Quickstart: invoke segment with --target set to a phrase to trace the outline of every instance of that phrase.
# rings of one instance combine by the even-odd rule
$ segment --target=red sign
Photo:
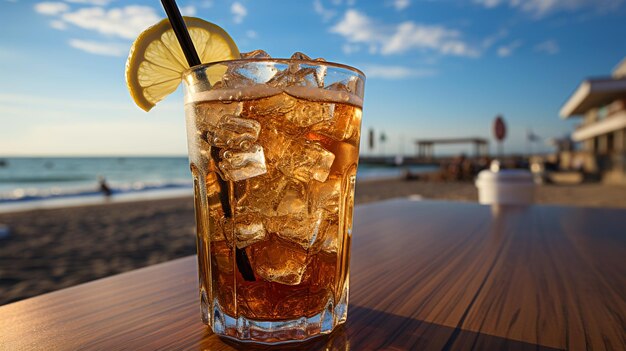
[[[504,140],[506,136],[506,126],[502,117],[502,116],[498,115],[494,121],[493,128],[494,135],[497,140],[500,141]]]

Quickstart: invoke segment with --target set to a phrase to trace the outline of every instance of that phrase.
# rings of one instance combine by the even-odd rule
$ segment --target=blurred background
[[[586,206],[626,207],[626,62],[626,0],[418,0],[194,1],[177,1],[183,13],[220,24],[233,38],[242,52],[262,49],[275,57],[288,57],[297,51],[360,68],[367,75],[357,204],[397,196],[472,201],[478,198],[473,179],[497,157],[503,168],[527,169],[537,184],[536,202]],[[194,253],[193,212],[181,89],[146,114],[133,104],[126,87],[124,69],[129,47],[140,32],[166,16],[158,1],[83,0],[47,1],[0,0],[0,192],[0,304],[9,302],[116,273]],[[506,132],[501,143],[496,138],[494,120],[499,116]]]

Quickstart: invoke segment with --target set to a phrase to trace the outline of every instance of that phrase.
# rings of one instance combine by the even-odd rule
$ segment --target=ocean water
[[[192,185],[187,157],[63,157],[20,158],[0,158],[0,204],[30,202],[38,200],[102,196],[99,187],[99,177],[104,177],[114,196],[151,193],[156,194],[164,194],[170,190],[174,192],[184,189],[191,189]],[[358,179],[386,178],[399,177],[406,168],[372,166],[361,164],[357,175]],[[409,169],[414,173],[433,171],[432,167],[415,166]]]
[[[53,158],[2,158],[4,166],[0,160],[0,202],[35,200],[54,197],[84,196],[100,194],[98,178],[103,176],[114,194],[141,192],[160,189],[191,187],[191,180],[187,157],[97,157],[81,158],[75,157],[67,158],[55,157]]]

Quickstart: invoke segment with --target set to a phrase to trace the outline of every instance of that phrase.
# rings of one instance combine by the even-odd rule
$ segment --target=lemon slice
[[[164,19],[141,33],[132,45],[126,65],[126,80],[128,89],[135,103],[145,111],[149,111],[153,106],[175,90],[181,82],[183,72],[189,68],[184,55],[168,19]],[[239,58],[240,54],[236,45],[230,36],[219,26],[194,17],[183,17],[201,62],[206,63]],[[207,71],[208,78],[212,83],[221,79],[225,69],[216,67],[213,71]]]

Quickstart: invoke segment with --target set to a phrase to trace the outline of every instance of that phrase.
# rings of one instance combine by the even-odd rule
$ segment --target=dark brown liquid
[[[223,312],[233,317],[243,316],[256,320],[284,320],[313,316],[324,310],[329,302],[339,303],[347,288],[347,280],[352,220],[353,197],[360,135],[361,108],[342,103],[312,101],[283,94],[259,99],[227,102],[207,101],[187,105],[190,156],[195,185],[195,195],[200,283],[208,308],[216,302]],[[233,216],[226,215],[220,199],[219,176],[227,181],[228,201]],[[241,155],[252,155],[250,150],[263,151],[263,164],[237,163]],[[220,146],[218,162],[210,157],[211,148]],[[228,160],[236,160],[225,166]]]

